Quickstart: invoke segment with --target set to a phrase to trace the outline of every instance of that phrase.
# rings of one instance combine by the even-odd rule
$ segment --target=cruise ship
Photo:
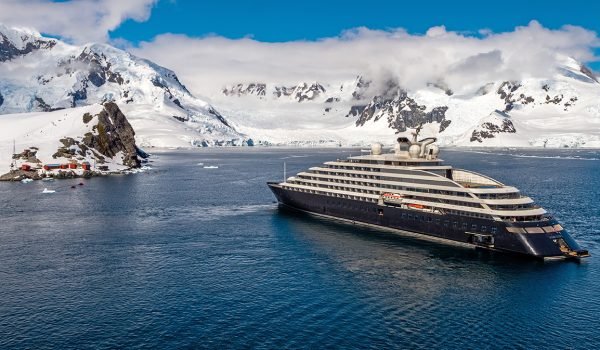
[[[390,153],[383,153],[382,145],[378,143],[372,145],[369,154],[349,157],[343,160],[330,161],[297,174],[280,182],[267,183],[281,205],[325,217],[343,220],[357,224],[373,225],[436,240],[473,247],[512,253],[543,259],[578,259],[589,256],[556,220],[530,198],[520,193],[519,189],[504,184],[487,176],[463,169],[454,168],[439,158],[440,149],[435,143],[437,138],[426,138],[419,141],[415,132],[412,138],[400,137]]]

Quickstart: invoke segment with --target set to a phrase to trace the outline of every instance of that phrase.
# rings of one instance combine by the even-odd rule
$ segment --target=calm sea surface
[[[156,152],[149,171],[135,175],[44,183],[0,183],[0,348],[59,348],[374,348],[598,348],[600,344],[600,152],[596,151],[442,151],[442,157],[453,165],[483,173],[520,188],[557,217],[592,257],[584,262],[545,263],[518,259],[500,254],[457,248],[278,210],[265,181],[281,179],[284,160],[289,175],[326,161],[359,153],[353,149],[220,149],[212,150]],[[53,194],[41,194],[44,186],[58,191]],[[216,165],[219,169],[205,169],[199,164]],[[81,182],[86,185],[71,189],[71,185]]]

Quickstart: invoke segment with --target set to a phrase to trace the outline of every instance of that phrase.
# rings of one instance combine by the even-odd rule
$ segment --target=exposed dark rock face
[[[0,105],[1,107],[4,101],[2,94],[0,92]]]
[[[0,33],[0,62],[5,62],[17,57],[26,55],[36,50],[43,49],[49,49],[53,48],[56,44],[56,40],[41,40],[41,39],[29,42],[22,48],[17,48],[13,43],[9,41],[5,34]],[[27,40],[28,38],[26,35],[23,39]]]
[[[574,96],[568,99],[565,98],[563,94],[559,94],[552,97],[546,94],[545,103],[548,104],[554,104],[558,105],[565,101],[564,104],[564,111],[568,111],[569,107],[573,106],[578,100],[579,99],[575,96]]]
[[[356,106],[351,106],[350,111],[347,113],[346,117],[355,117],[361,115],[361,114],[366,107],[366,105],[354,105]]]
[[[41,161],[36,157],[38,150],[36,147],[31,147],[27,149],[26,148],[23,152],[16,154],[12,154],[12,159],[26,161],[24,162],[35,163],[41,163]]]
[[[508,115],[499,111],[495,111],[502,117],[497,123],[491,122],[485,122],[478,126],[472,133],[470,140],[472,142],[478,141],[476,142],[482,143],[484,139],[494,138],[497,134],[502,133],[516,133],[516,129],[513,124]]]
[[[87,80],[97,87],[104,85],[107,81],[121,85],[125,82],[120,73],[111,71],[111,64],[103,53],[99,54],[86,48],[82,52],[76,59],[76,61],[86,64],[88,67],[88,72]]]
[[[551,98],[549,95],[546,95],[546,104],[557,104],[561,103],[563,99],[563,95],[561,94],[559,95],[557,95]]]
[[[315,82],[311,84],[305,83],[301,83],[296,86],[286,87],[288,86],[275,86],[272,93],[274,98],[290,97],[299,102],[314,100],[327,90],[320,84]],[[240,84],[242,83],[229,87],[225,87],[220,91],[226,96],[247,96],[254,95],[261,99],[265,98],[267,94],[267,85],[263,83],[258,83]]]
[[[273,92],[274,96],[278,98],[282,96],[289,96],[294,92],[295,88],[296,87],[292,87],[278,86],[279,87],[275,87],[275,91]]]
[[[396,131],[396,133],[404,132],[409,128],[416,128],[425,123],[440,123],[440,132],[446,129],[451,122],[444,117],[448,107],[444,106],[435,107],[426,113],[427,106],[418,104],[414,99],[408,97],[407,92],[392,83],[390,83],[384,95],[374,97],[370,103],[363,108],[360,106],[353,106],[346,117],[358,115],[356,126],[362,126],[368,121],[372,120],[376,121],[383,117],[387,117],[388,126]]]
[[[533,103],[534,101],[533,97],[524,95],[523,93],[517,95],[516,91],[521,87],[521,84],[517,82],[504,81],[498,89],[497,92],[504,101],[505,103],[505,107],[503,112],[507,112],[513,109],[516,104],[527,105],[525,104]]]
[[[87,99],[87,87],[88,89],[87,79],[85,79],[81,81],[81,87],[78,89],[69,92],[67,96],[71,96],[72,100],[71,101],[71,107],[76,107],[77,105],[77,101],[83,101]]]
[[[174,80],[183,91],[189,95],[191,95],[190,91],[187,88],[184,84],[182,84],[175,73],[170,71],[165,74],[165,75],[170,78]]]
[[[179,108],[184,109],[184,108],[178,99],[176,99],[176,98],[172,100],[173,103],[179,107]]]
[[[293,91],[291,94],[293,94],[293,98],[299,102],[308,101],[312,101],[318,97],[322,94],[326,92],[325,88],[320,84],[315,82],[311,84],[303,83],[299,84]],[[286,92],[290,90],[287,88]]]
[[[161,88],[167,88],[166,82],[164,82],[162,78],[158,76],[155,76],[151,79],[151,83],[155,86]]]
[[[88,91],[89,84],[99,87],[107,83],[114,83],[120,85],[124,85],[125,81],[119,72],[113,72],[111,65],[104,53],[98,53],[86,47],[82,51],[78,56],[72,56],[67,59],[64,59],[58,62],[59,71],[56,76],[71,75],[83,71],[84,76],[80,80],[76,86],[67,94],[72,97],[71,106],[73,107],[77,106],[79,101],[85,101],[88,97]],[[51,76],[40,76],[37,81],[44,85],[50,81],[55,77]]]
[[[211,106],[208,111],[208,112],[216,117],[217,117],[218,120],[226,126],[232,128],[232,127],[226,119],[218,112],[213,108]]]
[[[97,134],[90,137],[84,138],[83,142],[87,147],[94,148],[103,155],[107,157],[113,157],[121,151],[123,155],[123,164],[130,167],[140,167],[140,160],[137,155],[137,147],[135,143],[135,132],[123,113],[115,103],[109,102],[104,104],[104,110],[98,114]]]
[[[24,179],[30,179],[37,180],[41,179],[41,177],[38,173],[37,171],[25,171],[20,169],[16,169],[0,176],[0,181],[20,181]]]
[[[100,164],[104,164],[107,158],[112,158],[121,152],[123,156],[123,164],[130,167],[139,167],[141,162],[138,156],[141,153],[135,143],[135,132],[117,105],[111,101],[104,104],[104,109],[97,115],[98,123],[92,127],[93,132],[86,133],[81,141],[68,136],[59,140],[62,144],[53,155],[54,159],[61,158],[82,160],[91,155]],[[84,123],[89,123],[95,117],[87,113],[82,116]]]
[[[186,116],[187,117],[173,116],[173,118],[181,122],[185,122],[186,121],[190,119]]]
[[[170,89],[167,85],[163,78],[159,76],[154,76],[151,81],[154,86],[158,87],[163,89],[164,91],[165,96],[181,109],[185,110],[184,106],[181,103],[173,94]],[[128,96],[129,92],[125,90],[124,97]],[[133,101],[133,99],[128,99],[125,103],[129,103]]]
[[[564,111],[567,111],[568,109],[568,107],[570,107],[575,104],[575,103],[578,99],[578,98],[574,96],[575,97],[571,97],[564,105]]]
[[[445,119],[441,121],[439,131],[440,133],[444,131],[451,123],[451,121],[446,119]]]
[[[35,97],[35,101],[37,105],[37,108],[45,112],[47,112],[51,110],[50,106],[41,98],[39,97]]]
[[[49,112],[59,110],[64,108],[54,108],[47,104],[43,99],[39,97],[35,97],[34,102],[35,109],[41,111],[45,112]]]
[[[168,84],[162,76],[156,75],[151,79],[151,83],[155,86],[163,89],[170,100],[174,100],[174,97],[168,86]],[[165,76],[174,80],[178,84],[180,88],[188,94],[190,94],[186,87],[181,83],[176,75],[172,72],[166,72]],[[124,92],[126,98],[129,91]],[[182,109],[181,104],[178,104]],[[129,81],[125,82],[128,83]]]
[[[90,122],[93,118],[93,116],[89,113],[85,113],[83,116],[83,122],[86,124]]]
[[[246,85],[244,84],[238,84],[232,87],[228,88],[223,88],[222,93],[227,96],[236,96],[251,95],[255,95],[261,98],[266,96],[266,84],[262,83],[250,83]]]

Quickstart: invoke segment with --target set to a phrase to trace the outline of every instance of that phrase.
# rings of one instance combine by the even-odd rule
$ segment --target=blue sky
[[[122,37],[131,41],[148,40],[159,34],[167,32],[182,33],[192,36],[201,36],[213,33],[230,38],[238,38],[250,35],[260,41],[284,41],[320,38],[334,36],[346,29],[363,26],[373,29],[404,28],[413,33],[422,33],[432,26],[445,25],[448,30],[473,32],[486,27],[496,32],[509,31],[534,19],[549,28],[557,28],[568,24],[582,26],[600,32],[600,2],[575,0],[567,1],[512,0],[492,1],[417,1],[391,1],[387,0],[359,1],[354,0],[304,1],[259,0],[255,1],[224,1],[160,0],[154,8],[148,21],[140,23],[129,19],[112,33],[112,37]]]
[[[430,27],[444,25],[448,30],[476,34],[481,29],[489,29],[495,32],[513,31],[516,26],[526,25],[533,19],[538,20],[545,27],[553,29],[574,24],[600,33],[600,2],[575,0],[567,1],[541,1],[537,0],[519,1],[508,0],[496,1],[443,1],[393,1],[385,0],[359,1],[353,0],[307,1],[280,1],[267,0],[245,1],[222,1],[160,0],[152,10],[150,18],[146,22],[126,21],[109,35],[113,38],[123,38],[135,44],[141,41],[151,41],[155,36],[165,33],[179,33],[194,37],[200,37],[213,34],[231,38],[240,38],[248,36],[260,41],[275,42],[298,40],[311,40],[339,35],[343,30],[363,26],[373,29],[405,28],[411,33],[423,33]],[[600,62],[592,63],[593,69],[600,70]],[[600,56],[600,49],[595,53]]]

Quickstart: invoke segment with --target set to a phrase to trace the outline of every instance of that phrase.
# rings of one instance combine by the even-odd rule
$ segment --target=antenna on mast
[[[15,139],[13,139],[13,150],[11,158],[11,163],[10,168],[12,172],[16,166],[16,162],[15,158],[16,152],[16,148]]]
[[[283,182],[285,183],[287,178],[286,173],[286,163],[284,160],[283,175]]]

